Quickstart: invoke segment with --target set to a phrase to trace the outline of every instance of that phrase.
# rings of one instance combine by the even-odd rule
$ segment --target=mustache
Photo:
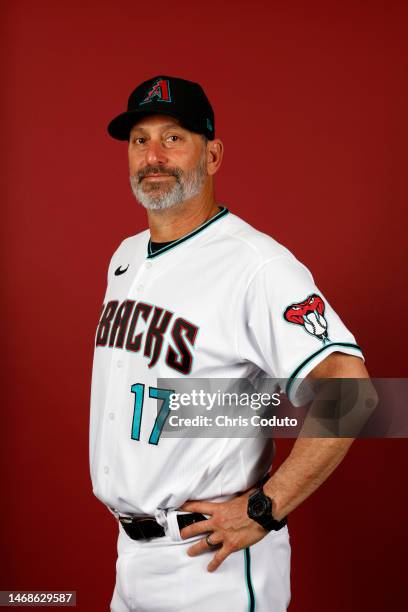
[[[175,176],[178,180],[182,176],[183,172],[180,168],[170,168],[155,166],[149,166],[139,171],[135,175],[138,179],[139,184],[143,178],[156,174],[168,175],[169,176]]]

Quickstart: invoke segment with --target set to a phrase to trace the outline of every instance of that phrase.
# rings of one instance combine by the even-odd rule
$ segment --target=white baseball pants
[[[197,536],[182,541],[176,517],[178,511],[169,511],[167,515],[166,536],[149,540],[136,541],[129,538],[119,522],[118,555],[116,566],[116,582],[110,606],[111,612],[286,612],[290,599],[290,559],[291,553],[287,526],[278,531],[267,534],[262,540],[246,549],[234,552],[212,574],[205,569],[214,554],[212,550],[195,557],[188,556],[186,550],[204,535]]]

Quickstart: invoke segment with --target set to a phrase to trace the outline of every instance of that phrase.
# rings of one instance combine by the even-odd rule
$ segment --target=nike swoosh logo
[[[120,265],[115,271],[114,274],[117,275],[117,276],[122,274],[126,272],[129,267],[129,263],[128,266],[124,269],[122,270]]]

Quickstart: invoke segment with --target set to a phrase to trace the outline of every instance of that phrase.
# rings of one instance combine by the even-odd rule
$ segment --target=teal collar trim
[[[210,219],[189,233],[182,237],[174,241],[170,244],[152,253],[151,246],[151,239],[149,239],[147,250],[148,251],[147,258],[151,259],[160,255],[172,249],[196,235],[201,232],[205,229],[210,225],[217,221],[229,213],[229,211],[226,207],[222,207],[220,211],[214,216]]]

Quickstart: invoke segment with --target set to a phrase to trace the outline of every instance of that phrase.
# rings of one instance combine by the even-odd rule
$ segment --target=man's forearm
[[[375,409],[378,399],[376,391],[370,380],[369,375],[362,360],[358,357],[335,352],[327,357],[312,370],[307,377],[315,392],[314,401],[304,422],[301,433],[297,439],[288,458],[264,485],[264,491],[273,501],[272,513],[278,521],[291,512],[323,483],[341,462],[355,438]],[[341,385],[337,384],[340,379],[347,379]]]
[[[280,467],[265,484],[263,488],[265,493],[273,500],[273,517],[279,520],[294,510],[297,506],[314,492],[330,475],[343,459],[355,438],[298,438],[295,443],[289,456]]]

